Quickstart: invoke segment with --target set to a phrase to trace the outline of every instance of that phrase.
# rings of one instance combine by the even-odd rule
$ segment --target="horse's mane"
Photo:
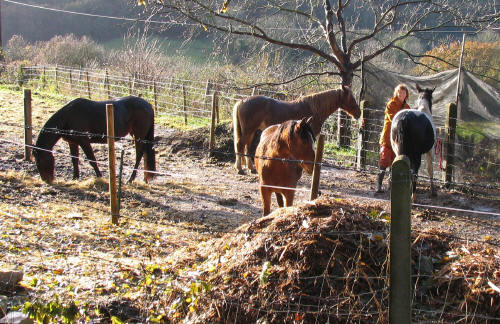
[[[339,88],[334,90],[328,90],[304,96],[297,99],[296,102],[300,103],[304,103],[308,105],[313,113],[325,119],[331,114],[333,107],[337,107],[341,99],[340,97],[341,91]]]

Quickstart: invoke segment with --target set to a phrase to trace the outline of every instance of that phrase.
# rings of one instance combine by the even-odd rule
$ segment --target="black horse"
[[[114,129],[116,137],[122,137],[129,134],[134,138],[136,153],[136,162],[132,173],[128,181],[133,181],[136,176],[136,172],[143,155],[145,156],[144,163],[144,178],[146,182],[155,175],[149,171],[155,171],[155,154],[153,146],[154,136],[154,112],[150,103],[140,97],[130,96],[108,101],[94,101],[82,98],[78,98],[71,101],[52,115],[45,124],[39,134],[34,152],[35,162],[41,177],[46,183],[52,183],[54,179],[54,157],[51,150],[61,137],[69,144],[73,168],[73,179],[79,179],[79,168],[78,164],[79,146],[81,147],[94,170],[98,178],[102,175],[97,165],[95,156],[90,143],[107,143],[106,104],[114,104]]]
[[[412,176],[412,198],[415,199],[416,183],[417,177],[421,163],[421,155],[426,153],[427,161],[427,170],[429,174],[431,185],[431,195],[435,195],[435,191],[433,183],[433,174],[431,150],[436,140],[436,132],[432,117],[432,96],[434,89],[421,89],[417,83],[416,88],[419,94],[419,97],[416,109],[405,109],[398,112],[393,119],[391,129],[391,145],[396,155],[405,155],[409,157]]]

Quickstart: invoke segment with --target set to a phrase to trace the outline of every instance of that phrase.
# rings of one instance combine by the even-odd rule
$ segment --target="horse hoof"
[[[257,174],[257,170],[256,169],[252,169],[251,172],[253,174]]]
[[[237,174],[241,175],[245,175],[245,172],[241,169],[239,169],[237,173]]]

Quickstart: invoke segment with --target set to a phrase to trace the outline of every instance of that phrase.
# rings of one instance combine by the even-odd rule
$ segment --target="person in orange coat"
[[[408,109],[410,108],[407,102],[409,95],[409,91],[407,85],[403,84],[398,84],[395,89],[392,97],[386,106],[385,110],[384,125],[382,133],[379,141],[380,147],[379,170],[377,177],[377,193],[383,192],[382,185],[386,170],[386,168],[390,167],[395,158],[395,154],[392,149],[390,138],[390,135],[392,120],[396,113],[403,109]]]

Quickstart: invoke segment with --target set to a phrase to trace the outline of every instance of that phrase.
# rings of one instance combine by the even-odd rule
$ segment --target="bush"
[[[4,49],[5,53],[4,52],[6,62],[9,63],[18,61],[29,60],[32,58],[30,47],[28,43],[24,39],[21,35],[14,35],[7,43]]]
[[[72,34],[62,36],[56,36],[46,42],[38,42],[35,47],[36,47],[37,54],[34,60],[34,64],[56,64],[65,66],[82,67],[90,67],[101,66],[105,61],[105,52],[103,47],[97,44],[92,40],[85,36],[79,39]]]

